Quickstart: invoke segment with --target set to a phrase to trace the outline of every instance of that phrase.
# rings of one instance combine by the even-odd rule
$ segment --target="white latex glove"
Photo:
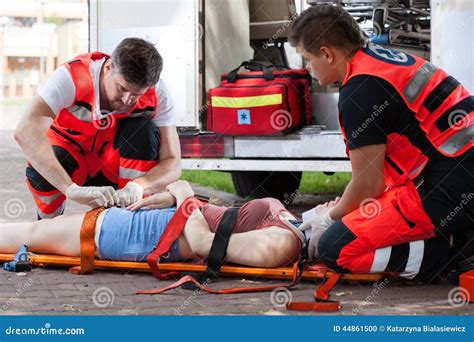
[[[320,239],[322,235],[331,225],[335,223],[335,220],[332,219],[329,214],[329,210],[327,210],[321,214],[317,214],[310,220],[300,225],[298,229],[301,231],[304,231],[311,228],[311,231],[308,249],[308,254],[309,258],[314,259],[319,258],[318,244]]]
[[[88,205],[92,207],[106,207],[118,204],[119,202],[119,198],[114,188],[110,186],[104,186],[100,187],[92,186],[91,187],[79,186],[75,183],[72,183],[66,190],[65,194],[67,198],[81,204]]]
[[[119,203],[116,204],[120,206],[121,207],[127,207],[143,198],[143,193],[144,191],[142,187],[138,184],[134,182],[130,181],[121,189],[117,191],[117,192],[119,199]]]

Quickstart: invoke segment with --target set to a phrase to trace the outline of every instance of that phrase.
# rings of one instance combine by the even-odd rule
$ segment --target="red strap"
[[[189,197],[179,207],[168,224],[160,238],[158,245],[147,257],[147,262],[154,276],[161,280],[173,277],[178,276],[180,272],[173,272],[161,273],[158,266],[159,258],[168,252],[173,244],[178,238],[184,229],[187,220],[194,210],[202,207],[204,203],[193,197]]]
[[[187,282],[191,282],[195,284],[198,288],[205,292],[216,294],[234,294],[238,293],[261,292],[270,291],[275,289],[284,287],[286,288],[290,288],[296,285],[301,279],[302,273],[299,267],[299,262],[295,262],[292,268],[293,272],[293,278],[291,283],[273,285],[261,286],[248,287],[232,288],[228,288],[216,290],[208,287],[202,284],[198,281],[191,275],[187,275],[183,277],[176,282],[168,286],[161,288],[157,289],[145,290],[140,290],[135,293],[137,294],[160,294],[172,289],[176,288]]]
[[[94,240],[96,224],[98,218],[100,214],[105,208],[101,207],[89,210],[85,215],[83,220],[80,232],[80,266],[71,267],[69,270],[70,273],[77,274],[88,274],[93,272],[95,255],[95,242]]]
[[[148,290],[140,290],[135,293],[138,294],[160,294],[172,289],[176,288],[187,282],[191,282],[197,286],[200,290],[208,293],[217,294],[234,294],[238,293],[261,292],[270,291],[276,288],[284,287],[289,288],[296,284],[285,284],[262,286],[248,287],[244,287],[226,288],[217,290],[208,287],[202,284],[190,275],[186,275],[180,279],[176,282],[166,287],[158,289]]]
[[[329,293],[336,284],[342,274],[334,272],[331,275],[326,282],[325,282],[317,288],[314,295],[315,299],[320,300],[328,300],[329,298]]]
[[[287,303],[286,307],[288,310],[299,311],[317,311],[332,312],[340,310],[340,301],[333,301],[329,300],[329,293],[334,286],[340,278],[342,274],[334,272],[324,283],[317,288],[314,294],[315,302],[293,302]]]
[[[293,278],[291,284],[279,284],[275,285],[235,288],[228,288],[216,290],[208,287],[202,284],[189,274],[183,277],[176,282],[163,288],[147,290],[140,290],[135,293],[137,294],[150,294],[148,295],[160,294],[176,288],[187,282],[191,282],[202,291],[214,294],[229,294],[272,291],[277,288],[291,288],[297,284],[300,281],[302,273],[299,268],[299,264],[298,262],[293,265]],[[287,310],[300,311],[336,312],[340,310],[340,301],[328,301],[330,291],[342,275],[334,272],[325,283],[318,287],[314,294],[315,298],[315,302],[288,302],[286,306]]]

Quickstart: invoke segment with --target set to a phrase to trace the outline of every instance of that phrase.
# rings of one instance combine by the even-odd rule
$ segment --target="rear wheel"
[[[286,205],[290,204],[296,196],[296,192],[300,184],[302,176],[302,172],[282,172],[260,171],[231,171],[233,184],[238,195],[242,197],[260,198],[269,197],[273,197],[278,199]]]

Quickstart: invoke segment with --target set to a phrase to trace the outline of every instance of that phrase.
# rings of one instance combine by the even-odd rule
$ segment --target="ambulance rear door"
[[[90,35],[89,47],[90,51],[99,51],[111,54],[117,44],[126,37],[138,37],[146,39],[155,44],[164,61],[164,66],[161,78],[165,81],[174,100],[177,116],[177,126],[199,127],[198,114],[201,104],[200,85],[202,76],[199,69],[202,33],[202,26],[200,22],[200,10],[201,2],[197,0],[144,0],[140,1],[126,0],[89,0],[90,19],[89,24]]]

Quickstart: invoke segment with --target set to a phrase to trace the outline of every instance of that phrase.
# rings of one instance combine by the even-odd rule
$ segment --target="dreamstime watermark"
[[[351,135],[353,139],[357,138],[378,116],[391,104],[386,99],[380,106],[376,105],[373,106],[373,110],[370,116],[356,129],[352,131]]]
[[[460,212],[463,210],[474,197],[474,193],[470,193],[468,194],[463,194],[461,195],[462,199],[460,203],[444,218],[442,219],[440,223],[441,227],[443,227],[450,221]]]
[[[81,328],[53,328],[50,323],[44,323],[44,327],[36,328],[17,328],[10,326],[5,329],[5,334],[8,335],[85,335],[85,329]]]
[[[360,203],[359,209],[361,216],[367,219],[370,219],[375,217],[379,215],[382,209],[380,202],[376,199],[372,198],[367,198]]]
[[[461,130],[468,127],[470,124],[470,122],[467,111],[459,109],[455,110],[454,110],[449,114],[448,118],[448,122],[451,128],[455,130]]]
[[[106,287],[100,287],[95,290],[92,296],[92,300],[95,306],[102,308],[109,307],[107,306],[113,305],[115,298],[115,296],[113,292],[110,288]]]
[[[178,316],[178,315],[182,315],[182,311],[186,309],[191,303],[192,302],[197,302],[196,299],[199,294],[203,292],[200,288],[196,288],[191,295],[187,297],[183,303],[177,308],[174,310],[174,314]],[[208,278],[201,285],[205,287],[210,284],[211,280],[212,279]]]
[[[270,37],[267,41],[263,43],[263,49],[267,49],[269,46],[269,44],[273,44],[276,40],[284,34],[287,29],[291,26],[294,21],[298,16],[298,15],[299,14],[295,13]]]
[[[290,290],[288,288],[284,287],[280,287],[273,289],[270,295],[270,300],[273,306],[279,308],[285,308],[287,304],[291,302],[292,300],[292,294]]]
[[[285,193],[283,197],[285,198],[283,202],[284,206],[286,206],[292,203],[299,193],[299,190],[296,190],[296,191],[290,194]]]
[[[193,217],[197,215],[199,212],[199,203],[196,201],[189,201],[185,203],[183,209],[182,208],[183,215],[187,218]]]
[[[448,301],[451,306],[455,308],[458,308],[468,304],[470,300],[470,295],[467,289],[462,287],[455,287],[449,291],[448,296]]]
[[[6,301],[2,307],[2,310],[5,311],[15,303],[22,295],[33,283],[34,282],[33,278],[30,278],[20,286],[16,291],[13,296],[12,296]]]
[[[94,128],[95,128],[100,131],[105,130],[106,130],[115,126],[116,126],[116,119],[114,115],[110,114],[98,120],[94,120],[92,121]]]
[[[277,110],[271,114],[270,120],[270,124],[273,129],[278,130],[285,130],[292,126],[292,117],[290,113],[288,111],[284,110]]]
[[[4,207],[4,211],[6,216],[11,219],[15,219],[20,217],[24,215],[26,211],[26,206],[24,202],[21,199],[17,198],[11,198],[5,203]]]
[[[353,314],[358,314],[361,308],[371,303],[377,296],[389,283],[390,282],[388,278],[385,278],[382,282],[378,283],[373,283],[373,288],[370,294],[365,298],[364,302],[361,303],[355,308],[352,311]]]

